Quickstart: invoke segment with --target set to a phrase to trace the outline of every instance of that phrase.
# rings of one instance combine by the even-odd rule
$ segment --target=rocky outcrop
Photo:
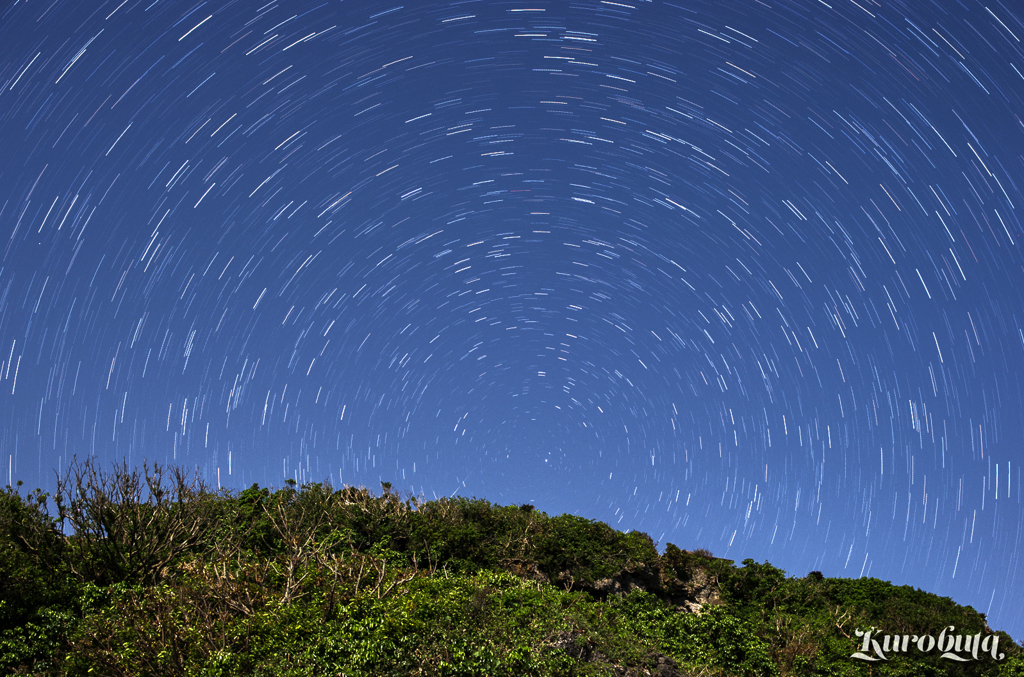
[[[661,597],[681,610],[693,613],[700,613],[701,608],[707,605],[717,605],[725,603],[721,600],[718,576],[715,572],[720,561],[731,565],[732,561],[713,557],[703,552],[696,552],[683,551],[670,544],[660,562],[663,591]]]
[[[576,581],[569,571],[558,573],[551,582],[569,589],[585,591],[602,600],[610,595],[627,594],[635,589],[653,594],[682,610],[691,613],[699,613],[703,606],[722,604],[717,577],[706,568],[695,564],[686,570],[681,579],[674,569],[667,567],[656,569],[650,566],[642,566],[627,568],[610,577],[603,578],[591,583]]]
[[[662,596],[664,590],[661,571],[649,566],[641,566],[622,570],[611,577],[598,580],[591,587],[595,593],[604,596],[611,594],[626,594],[635,589]]]
[[[548,576],[539,570],[538,565],[534,562],[515,559],[502,562],[503,568],[514,575],[522,579],[547,583],[551,582]]]
[[[682,551],[671,545],[669,550],[656,565],[641,563],[628,565],[613,575],[593,581],[578,580],[569,569],[550,575],[540,571],[537,563],[519,559],[503,561],[503,568],[522,579],[557,585],[565,589],[586,592],[599,599],[605,599],[610,595],[628,594],[635,589],[652,594],[688,613],[699,613],[703,606],[722,604],[717,577],[712,571],[712,565],[718,558]]]
[[[672,595],[670,602],[692,613],[699,613],[703,606],[721,604],[717,579],[705,569],[696,569],[682,586],[684,593]]]
[[[612,576],[600,579],[592,582],[577,580],[570,571],[559,572],[550,581],[567,589],[587,592],[599,599],[605,599],[608,595],[621,594],[626,594],[636,589],[662,596],[663,590],[660,570],[648,565],[639,565],[625,568]]]

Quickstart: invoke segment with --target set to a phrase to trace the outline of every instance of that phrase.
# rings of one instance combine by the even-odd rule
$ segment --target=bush
[[[648,568],[656,571],[659,560],[653,541],[648,535],[639,532],[623,533],[614,530],[606,524],[571,515],[563,515],[546,520],[535,554],[540,570],[554,579],[565,573],[570,582],[591,585],[601,579],[608,578],[624,571],[632,572]]]
[[[772,677],[781,673],[772,658],[772,652],[769,643],[760,637],[756,626],[734,615],[724,607],[713,607],[702,614],[676,614],[667,619],[664,629],[663,647],[670,653],[691,664],[699,666],[711,666],[721,669],[726,674],[747,677]]]

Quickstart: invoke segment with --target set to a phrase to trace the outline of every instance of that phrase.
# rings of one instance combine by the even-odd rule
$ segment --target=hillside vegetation
[[[1001,661],[984,654],[965,663],[940,657],[940,651],[887,652],[888,660],[871,662],[850,658],[862,646],[857,629],[904,635],[933,635],[953,625],[957,635],[993,634],[976,610],[919,590],[874,579],[832,579],[815,572],[795,579],[769,564],[747,560],[739,567],[699,549],[689,553],[669,543],[660,556],[651,537],[571,515],[552,517],[529,506],[498,506],[481,499],[458,498],[423,501],[398,495],[384,482],[380,496],[359,488],[314,484],[215,492],[181,468],[121,466],[107,472],[88,462],[74,465],[59,481],[54,496],[8,487],[0,493],[0,672],[37,675],[216,676],[240,675],[365,677],[382,675],[490,676],[561,675],[839,676],[1024,675],[1024,649],[998,632]]]

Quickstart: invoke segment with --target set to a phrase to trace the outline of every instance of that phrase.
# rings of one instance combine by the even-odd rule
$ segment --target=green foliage
[[[40,669],[54,662],[53,648],[75,625],[74,600],[77,595],[77,583],[70,574],[65,559],[67,549],[55,521],[46,510],[49,496],[38,489],[26,496],[21,496],[17,489],[7,486],[0,494],[0,672],[10,671],[19,666],[33,666]]]
[[[267,512],[270,505],[271,494],[269,490],[253,484],[231,501],[233,510],[224,514],[218,529],[218,538],[235,540],[235,547],[245,552],[265,555],[278,552],[281,545]]]
[[[36,669],[55,668],[54,647],[76,627],[77,619],[69,610],[58,607],[42,607],[35,610],[22,623],[0,630],[0,670],[12,670],[16,667],[30,665]],[[6,601],[2,601],[0,608],[6,607]]]
[[[642,675],[674,663],[680,672],[711,677],[992,675],[1024,676],[1024,650],[1001,633],[1005,662],[953,663],[936,655],[891,655],[889,662],[867,665],[849,658],[858,646],[854,630],[875,627],[886,633],[928,634],[953,624],[959,632],[988,632],[981,613],[928,593],[871,579],[790,578],[770,564],[746,560],[740,568],[703,550],[683,551],[670,543],[661,557],[647,534],[618,532],[605,524],[570,515],[551,517],[529,506],[496,506],[479,499],[455,498],[426,502],[400,496],[384,481],[380,497],[360,488],[289,482],[278,491],[254,485],[242,491],[214,493],[179,469],[119,467],[106,474],[88,463],[74,466],[57,486],[57,519],[48,512],[48,496],[39,491],[24,496],[10,487],[0,493],[0,671],[19,674],[223,677],[238,675],[320,675],[553,676]],[[701,611],[697,614],[675,605],[685,602]]]
[[[774,660],[769,643],[759,635],[759,627],[735,615],[724,607],[716,606],[701,614],[674,614],[665,622],[663,648],[693,665],[715,667],[727,674],[748,677],[773,677],[781,673]]]
[[[553,577],[565,572],[569,572],[571,581],[590,584],[623,571],[633,572],[646,566],[656,567],[659,557],[650,536],[637,532],[623,533],[614,530],[606,524],[570,515],[564,515],[547,520],[536,550],[538,565],[542,571]]]
[[[759,564],[750,558],[743,562],[743,568],[730,571],[723,581],[722,589],[724,598],[735,605],[742,611],[759,610],[763,613],[777,605],[777,592],[785,581],[785,572],[767,563]]]

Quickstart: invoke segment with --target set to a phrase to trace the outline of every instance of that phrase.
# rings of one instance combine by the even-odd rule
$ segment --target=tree
[[[123,464],[108,472],[98,469],[92,458],[82,463],[75,459],[63,477],[58,477],[55,501],[65,543],[75,554],[67,561],[74,562],[73,572],[81,579],[103,585],[118,582],[154,584],[160,577],[163,569],[198,544],[215,523],[216,498],[197,474],[188,475],[180,466],[169,469],[157,464],[144,464],[142,473]]]

